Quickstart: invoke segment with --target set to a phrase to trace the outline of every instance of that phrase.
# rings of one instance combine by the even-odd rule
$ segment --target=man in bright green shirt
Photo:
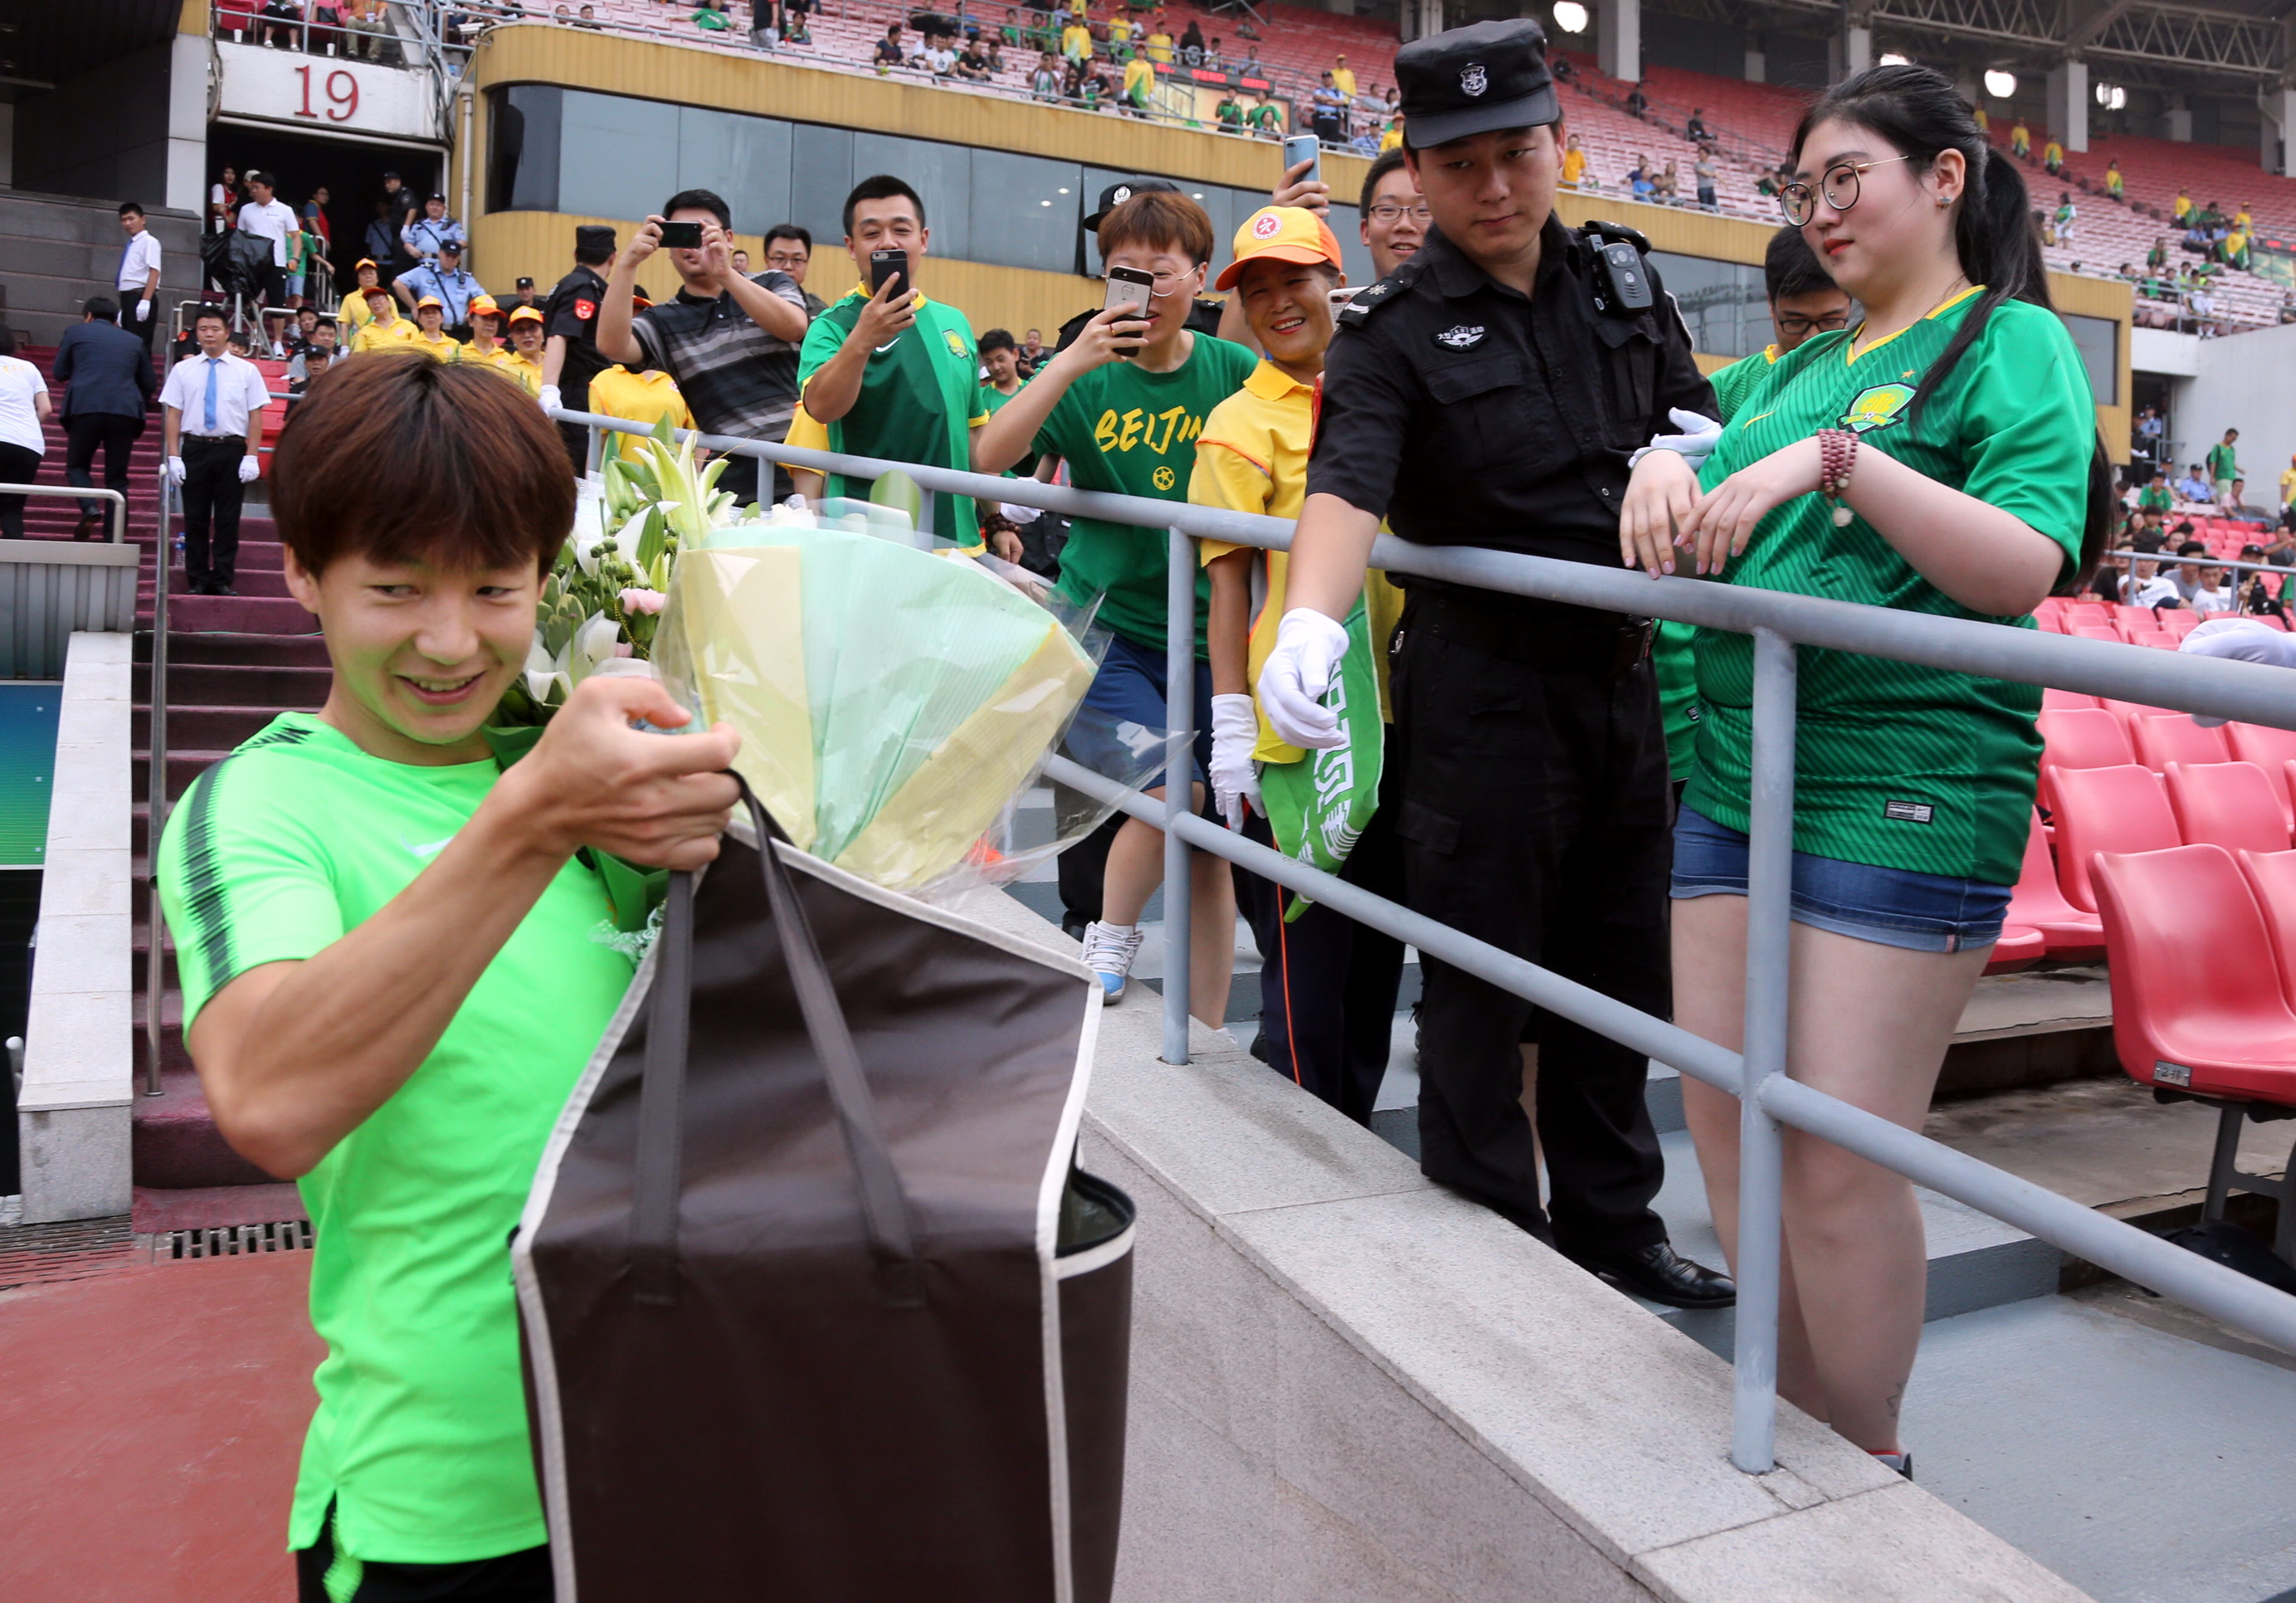
[[[931,241],[922,202],[910,185],[883,174],[857,184],[845,202],[846,247],[861,277],[855,289],[813,320],[799,358],[802,412],[792,422],[790,444],[807,445],[806,419],[826,427],[826,449],[854,455],[963,470],[970,465],[969,431],[988,421],[980,404],[977,346],[964,313],[928,299],[911,283]],[[943,494],[932,496],[933,533],[964,547],[978,542],[977,515],[969,497]],[[875,251],[905,251],[909,271],[871,292],[871,257]],[[829,474],[826,494],[849,493],[840,476]]]
[[[1121,308],[1098,313],[975,435],[972,466],[983,473],[1002,471],[1033,448],[1042,479],[1065,460],[1072,486],[1185,504],[1205,416],[1240,388],[1259,362],[1251,349],[1186,327],[1214,246],[1210,222],[1200,205],[1174,190],[1140,190],[1108,211],[1098,223],[1098,244],[1107,267],[1148,273],[1153,284],[1144,316]],[[1209,761],[1210,678],[1204,648],[1208,580],[1197,563],[1193,629],[1197,707],[1175,718],[1165,706],[1163,688],[1168,621],[1169,535],[1165,529],[1076,517],[1060,558],[1062,594],[1080,605],[1099,599],[1096,620],[1117,636],[1086,700],[1078,728],[1102,724],[1197,730],[1200,767]],[[1161,876],[1161,834],[1137,819],[1127,821],[1110,849],[1099,920],[1086,925],[1085,955],[1111,1000],[1121,995],[1141,938],[1136,921]],[[1199,853],[1192,929],[1192,1003],[1197,1016],[1216,1026],[1223,1017],[1234,950],[1234,895],[1224,861]]]
[[[2243,477],[2236,461],[2235,444],[2240,432],[2236,429],[2227,429],[2219,443],[2210,448],[2207,458],[2209,473],[2217,504],[2222,506],[2229,502],[2233,481]]]
[[[2157,511],[2165,514],[2174,508],[2174,497],[2166,481],[2164,472],[2156,466],[2151,469],[2145,485],[2137,492],[2136,509],[2140,512]]]
[[[673,739],[638,732],[636,720],[676,728],[689,717],[652,679],[591,677],[521,761],[504,769],[483,726],[527,659],[542,582],[573,520],[573,488],[556,433],[519,390],[480,367],[376,362],[316,388],[275,457],[272,500],[291,594],[319,619],[334,675],[318,713],[288,713],[200,777],[168,820],[160,845],[159,898],[178,949],[186,1040],[218,1130],[238,1152],[273,1175],[297,1180],[315,1229],[310,1317],[326,1346],[289,1525],[301,1596],[346,1603],[420,1595],[543,1603],[552,1580],[525,1416],[508,1243],[549,1132],[627,989],[632,970],[594,851],[660,867],[695,867],[712,857],[735,786],[720,773],[739,744],[728,728]]]

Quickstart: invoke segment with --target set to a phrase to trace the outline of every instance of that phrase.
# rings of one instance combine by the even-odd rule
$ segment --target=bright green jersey
[[[594,873],[570,860],[485,971],[430,1055],[406,1083],[299,1182],[316,1237],[308,1292],[312,1323],[327,1345],[294,1498],[290,1545],[310,1546],[334,1501],[338,1550],[364,1561],[462,1563],[530,1548],[546,1540],[529,1442],[506,1238],[520,1217],[545,1139],[627,987],[632,962],[613,945],[607,899]],[[404,766],[369,756],[316,717],[290,711],[201,777],[167,822],[160,854],[160,899],[178,950],[186,1030],[218,989],[258,965],[312,958],[384,906],[422,872],[479,807],[500,773],[495,761],[439,767]]]
[[[2136,504],[2138,510],[2159,510],[2164,513],[2173,509],[2174,500],[2173,494],[2165,483],[2148,484],[2139,490]]]
[[[1976,291],[1853,357],[1855,332],[1817,335],[1785,358],[1749,416],[1733,421],[1701,474],[1710,490],[1731,473],[1828,427],[1855,430],[1863,451],[1881,450],[1933,479],[2010,514],[2063,547],[2067,571],[2079,560],[2096,423],[2085,369],[2063,325],[2047,310],[2015,300],[2001,305],[1914,421],[1906,414],[1915,387],[1974,303]],[[2035,785],[2040,689],[1856,654],[1801,648],[1795,844],[1800,851],[1848,861],[2011,884],[2019,873]],[[1932,585],[1860,518],[1838,527],[1825,498],[1811,493],[1771,512],[1726,576],[1735,584],[1965,619],[1979,618]],[[1696,645],[1698,689],[1704,715],[1685,805],[1732,828],[1747,829],[1752,656],[1750,637],[1702,629]],[[1988,621],[2030,629],[2030,618]]]
[[[1247,348],[1197,332],[1188,360],[1172,373],[1145,373],[1128,362],[1111,362],[1078,378],[1055,405],[1034,442],[1034,450],[1066,459],[1073,486],[1185,503],[1205,416],[1242,386],[1259,359]],[[1076,517],[1061,555],[1062,593],[1079,604],[1103,595],[1097,621],[1136,645],[1161,652],[1168,645],[1168,530]],[[1196,605],[1197,653],[1202,654],[1209,581],[1199,567]]]
[[[1775,374],[1781,357],[1776,346],[1772,344],[1709,375],[1717,398],[1718,420],[1726,423],[1737,415],[1744,401],[1767,379]]]
[[[2210,448],[2207,458],[2209,473],[2211,481],[2226,482],[2242,476],[2237,466],[2234,447],[2227,443],[2218,443]]]
[[[992,416],[1020,394],[1027,386],[1029,380],[1023,378],[1020,387],[1009,397],[984,380],[980,384],[976,411],[980,415]],[[1034,475],[1036,458],[1032,452],[1006,470],[999,476],[1009,478],[1030,477]]]
[[[832,451],[969,472],[969,428],[988,415],[981,407],[977,349],[964,315],[920,294],[914,304],[918,321],[887,346],[870,354],[858,394],[849,412],[827,426]],[[868,298],[858,287],[816,316],[807,332],[800,359],[800,390],[842,348]],[[947,494],[932,495],[934,534],[968,547],[980,539],[977,519],[970,498]],[[829,497],[852,494],[840,475],[831,474],[824,490]]]

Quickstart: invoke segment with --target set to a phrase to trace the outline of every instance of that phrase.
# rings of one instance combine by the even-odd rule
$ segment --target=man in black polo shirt
[[[790,275],[776,269],[746,278],[731,265],[730,209],[714,192],[696,188],[676,194],[640,228],[614,264],[599,322],[597,345],[603,356],[635,368],[640,365],[668,371],[701,432],[779,444],[785,439],[798,397],[798,359],[809,319],[802,293]],[[702,245],[668,252],[683,284],[674,299],[633,315],[634,284],[639,267],[659,247],[664,222],[700,223]],[[734,455],[718,484],[742,503],[758,499],[758,459]],[[790,494],[785,471],[776,470],[771,488],[777,502]]]
[[[1321,418],[1287,577],[1288,607],[1259,686],[1262,711],[1283,740],[1308,748],[1338,744],[1334,714],[1322,705],[1380,522],[1423,544],[1488,547],[1617,568],[1631,452],[1672,427],[1670,407],[1716,415],[1682,324],[1663,293],[1622,294],[1591,239],[1554,217],[1563,130],[1538,23],[1479,22],[1409,44],[1396,55],[1410,168],[1432,216],[1423,246],[1343,310],[1324,371]],[[1644,620],[1397,574],[1409,596],[1392,654],[1393,744],[1407,901],[1415,909],[1661,1018],[1670,1012],[1669,769]],[[1432,958],[1423,958],[1419,1121],[1424,1172],[1480,1200],[1624,1288],[1677,1307],[1723,1307],[1735,1299],[1728,1279],[1675,1255],[1652,1203],[1663,1175],[1640,1055]],[[1550,1224],[1522,1095],[1529,1042],[1535,1042],[1537,1129],[1553,1193]],[[1644,257],[1628,250],[1628,264],[1657,292]]]
[[[540,402],[545,408],[587,410],[589,380],[611,363],[596,349],[597,321],[608,286],[599,269],[611,267],[616,256],[614,229],[602,225],[586,225],[576,228],[575,267],[554,287],[544,311],[545,342]],[[561,432],[578,474],[587,469],[587,430],[574,424],[561,424]]]

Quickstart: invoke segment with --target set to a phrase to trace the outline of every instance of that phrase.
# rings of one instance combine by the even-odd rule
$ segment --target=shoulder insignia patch
[[[963,360],[971,354],[963,335],[955,329],[945,329],[944,333],[945,341],[953,356]]]
[[[1486,326],[1459,325],[1433,334],[1435,342],[1452,350],[1462,351],[1470,349],[1483,341],[1487,334]]]
[[[1903,382],[1891,382],[1867,388],[1852,399],[1841,418],[1840,425],[1860,434],[1894,423],[1915,393],[1914,387]]]

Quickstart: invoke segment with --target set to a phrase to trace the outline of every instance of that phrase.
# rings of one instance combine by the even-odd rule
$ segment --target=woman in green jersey
[[[1781,204],[1839,284],[1866,308],[1859,326],[1809,340],[1741,407],[1698,475],[1659,451],[1636,466],[1637,499],[1664,503],[1699,571],[1751,586],[2027,628],[2033,607],[2092,562],[2105,529],[2111,491],[2084,366],[2049,300],[2023,184],[1946,78],[1919,66],[1882,66],[1830,91],[1801,122]],[[1918,1130],[1946,1048],[2000,928],[2028,832],[2038,757],[2038,689],[1848,653],[1801,650],[1788,1072],[1808,1085]],[[1812,1138],[1787,1131],[1780,1385],[1790,1399],[1902,1470],[1898,1411],[1923,1319],[1926,1249],[1910,1183]],[[1676,835],[1674,942],[1676,1019],[1709,1040],[1738,1044],[1743,1008],[1751,648],[1749,637],[1702,629],[1695,647],[1703,722]],[[1685,1081],[1685,1103],[1718,1228],[1734,1259],[1738,1112],[1733,1097]]]
[[[201,774],[165,823],[158,892],[178,951],[187,1045],[217,1128],[238,1152],[275,1177],[297,1180],[316,1232],[309,1314],[326,1346],[288,1524],[303,1603],[452,1597],[473,1603],[548,1603],[551,1577],[522,1391],[507,1245],[547,1136],[632,976],[593,851],[685,869],[712,859],[736,785],[723,773],[739,742],[728,728],[669,739],[632,727],[679,728],[689,717],[651,678],[586,678],[522,760],[502,768],[484,726],[529,651],[542,584],[573,522],[575,491],[558,436],[529,399],[482,367],[385,353],[317,380],[280,437],[271,496],[290,591],[318,620],[333,675],[318,712],[288,712]]]

